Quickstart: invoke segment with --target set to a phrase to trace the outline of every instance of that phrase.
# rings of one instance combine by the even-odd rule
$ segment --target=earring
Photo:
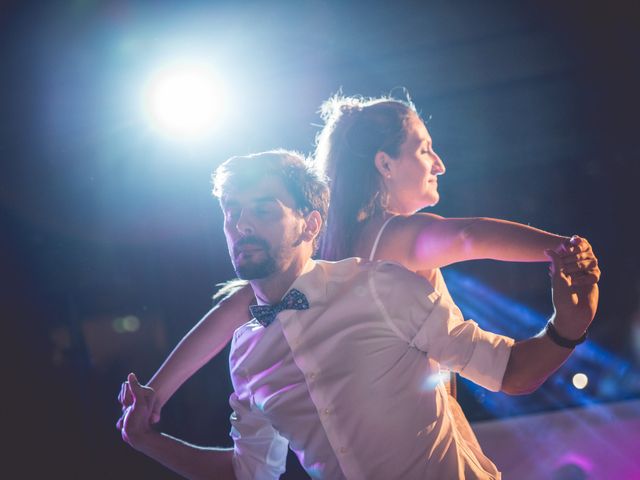
[[[389,203],[389,196],[388,192],[384,191],[383,190],[378,197],[379,204],[381,208],[385,211],[387,210]]]

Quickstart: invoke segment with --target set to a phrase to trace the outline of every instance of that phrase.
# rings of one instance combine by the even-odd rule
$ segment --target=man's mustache
[[[264,239],[257,236],[252,235],[243,237],[236,242],[233,246],[234,257],[239,255],[239,250],[245,247],[256,247],[261,248],[268,252],[269,246],[268,242]]]

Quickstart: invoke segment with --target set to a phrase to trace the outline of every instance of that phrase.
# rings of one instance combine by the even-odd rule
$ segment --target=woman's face
[[[389,210],[401,214],[411,214],[427,206],[435,205],[439,199],[437,176],[446,172],[443,162],[433,149],[432,140],[423,121],[416,115],[412,113],[405,123],[406,137],[400,148],[398,155],[389,162],[389,173],[383,176],[389,197]]]

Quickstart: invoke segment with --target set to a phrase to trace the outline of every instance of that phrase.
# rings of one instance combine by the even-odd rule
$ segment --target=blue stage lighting
[[[596,344],[593,340],[589,340],[576,349],[574,353],[543,387],[531,395],[523,397],[515,397],[500,393],[490,393],[473,383],[463,379],[460,384],[468,389],[487,412],[500,417],[522,414],[542,409],[555,409],[570,406],[583,406],[606,400],[629,398],[637,395],[640,391],[640,374],[630,362]],[[465,317],[477,321],[481,327],[519,339],[528,338],[541,330],[547,321],[546,316],[493,290],[477,279],[470,277],[452,269],[448,269],[444,274],[449,289]]]

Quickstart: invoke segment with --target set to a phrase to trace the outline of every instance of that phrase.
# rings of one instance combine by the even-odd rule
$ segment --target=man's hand
[[[551,258],[552,295],[555,312],[553,323],[560,335],[569,339],[579,339],[587,329],[594,318],[597,308],[599,292],[597,283],[600,277],[600,271],[597,260],[588,241],[579,237],[575,236],[563,243],[556,251],[549,250],[545,253]]]
[[[153,389],[145,386],[142,389],[141,394],[151,402],[151,411],[150,422],[154,424],[160,421],[162,406],[158,400]],[[134,399],[130,387],[129,380],[123,382],[118,396],[118,400],[121,405],[124,419],[124,413],[128,407],[132,406]]]
[[[123,383],[123,388],[127,391],[123,393],[124,398],[129,399],[130,403],[123,411],[122,417],[117,421],[117,427],[121,432],[122,438],[133,447],[137,449],[138,442],[143,438],[145,434],[152,432],[151,424],[152,408],[155,398],[155,392],[151,388],[140,385],[134,373],[129,373],[127,382]]]

